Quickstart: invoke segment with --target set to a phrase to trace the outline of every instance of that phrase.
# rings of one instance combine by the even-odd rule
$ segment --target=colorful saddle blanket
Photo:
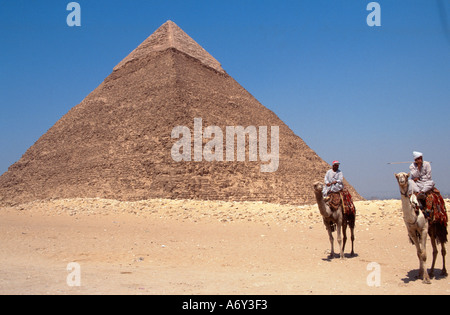
[[[426,193],[426,197],[423,206],[424,206],[422,210],[425,216],[428,218],[429,222],[434,223],[443,224],[441,225],[447,226],[448,222],[448,218],[446,209],[445,202],[438,189],[435,188],[430,191]],[[416,194],[416,195],[420,201],[418,194]]]
[[[353,202],[352,197],[350,193],[345,187],[342,191],[338,192],[330,192],[329,194],[330,198],[329,205],[332,210],[332,211],[336,211],[342,204],[344,212],[342,213],[346,214],[350,214],[354,215],[356,213],[356,209]]]

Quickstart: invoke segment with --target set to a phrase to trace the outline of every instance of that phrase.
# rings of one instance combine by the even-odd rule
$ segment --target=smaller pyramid
[[[221,73],[225,73],[220,63],[194,40],[173,22],[169,20],[160,27],[134,50],[114,68],[115,72],[129,62],[144,58],[154,52],[164,51],[170,48],[173,48],[190,56],[198,60],[208,67],[212,68]]]

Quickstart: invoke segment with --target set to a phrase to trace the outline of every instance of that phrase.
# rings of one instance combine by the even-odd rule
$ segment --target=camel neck
[[[402,194],[401,199],[402,203],[402,207],[403,215],[405,221],[410,224],[415,224],[413,223],[417,222],[417,217],[411,206],[411,204],[410,199],[406,196]]]
[[[321,192],[316,192],[315,191],[316,199],[318,206],[320,212],[322,216],[327,217],[331,215],[332,214],[328,211],[326,206]]]

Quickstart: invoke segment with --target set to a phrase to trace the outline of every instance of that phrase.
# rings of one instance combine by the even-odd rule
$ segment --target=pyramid
[[[315,203],[312,185],[315,180],[322,181],[325,173],[330,167],[299,137],[271,111],[265,107],[223,70],[222,65],[174,23],[169,21],[164,24],[115,67],[110,75],[78,105],[74,107],[30,147],[23,156],[0,177],[0,204],[15,204],[50,198],[104,198],[129,201],[157,198],[241,201],[259,201],[295,204]],[[279,160],[276,171],[263,172],[261,155],[256,161],[250,159],[250,140],[245,142],[245,160],[214,160],[196,159],[176,161],[171,153],[178,140],[171,135],[176,126],[183,126],[194,133],[199,117],[203,127],[214,126],[225,132],[229,126],[267,126],[269,133],[273,125],[279,127]],[[352,187],[346,183],[355,199],[362,199]],[[202,138],[200,148],[208,144],[208,139]],[[272,141],[269,136],[267,147],[271,148]],[[193,135],[192,148],[197,145]]]

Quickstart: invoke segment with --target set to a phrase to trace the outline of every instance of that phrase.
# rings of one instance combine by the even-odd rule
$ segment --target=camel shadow
[[[406,275],[406,277],[401,279],[405,284],[419,280],[422,280],[419,277],[419,270],[417,269],[413,270],[410,270]]]
[[[416,269],[409,271],[406,276],[407,277],[400,279],[406,284],[416,281],[422,281],[421,277],[420,279],[419,276],[419,269]],[[435,268],[434,272],[434,276],[430,279],[433,280],[440,280],[448,278],[446,277],[448,276],[442,275],[442,271],[441,269],[437,269]]]
[[[329,254],[326,258],[322,258],[323,261],[331,262],[332,261],[337,259],[337,261],[340,257],[338,253],[336,253],[333,255]],[[357,253],[354,253],[353,255],[349,253],[344,253],[344,258],[347,259],[351,258],[355,258],[359,256]]]

